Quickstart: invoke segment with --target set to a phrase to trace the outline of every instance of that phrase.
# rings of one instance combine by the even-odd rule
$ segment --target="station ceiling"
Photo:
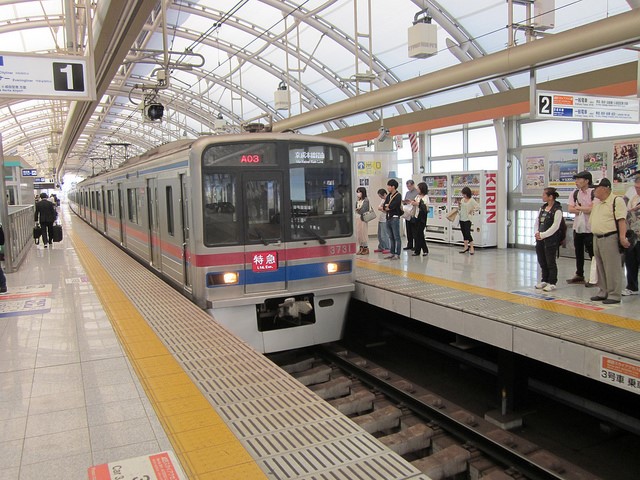
[[[145,0],[102,0],[98,2],[62,0],[0,2],[0,53],[66,54],[76,45],[91,52],[95,61],[97,100],[93,102],[8,98],[0,96],[0,127],[5,155],[21,155],[44,176],[71,174],[86,176],[114,166],[128,158],[166,142],[208,134],[240,131],[244,123],[272,123],[311,134],[324,133],[339,137],[358,130],[361,138],[376,136],[376,126],[388,122],[398,126],[395,133],[402,133],[403,119],[439,112],[479,97],[520,90],[529,85],[531,76],[521,68],[485,82],[464,82],[437,90],[403,96],[403,86],[445,71],[473,79],[474,61],[534,42],[542,42],[563,32],[583,31],[593,24],[593,36],[599,36],[603,20],[631,13],[640,25],[640,0],[537,0],[538,5],[553,5],[554,26],[533,31],[526,26],[540,23],[528,1],[516,1],[511,11],[506,0],[435,0],[177,0],[160,2]],[[631,31],[628,42],[575,55],[569,61],[558,59],[536,68],[537,82],[552,82],[638,61],[637,39]],[[407,31],[415,21],[424,21],[428,16],[437,29],[437,54],[424,58],[411,58],[408,53]],[[163,119],[154,121],[143,118],[144,102],[164,105]],[[290,94],[290,108],[277,111],[273,94],[284,86]],[[364,100],[384,91],[399,92],[375,108]],[[65,4],[73,4],[72,16],[65,11]],[[464,62],[468,72],[452,68]],[[331,113],[329,106],[345,105]]]

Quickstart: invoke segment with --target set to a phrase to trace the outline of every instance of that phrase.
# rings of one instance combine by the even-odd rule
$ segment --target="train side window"
[[[238,176],[231,173],[209,173],[203,171],[203,190],[202,195],[204,227],[204,242],[206,246],[235,245],[242,241],[240,233],[241,228],[236,207],[238,203]]]
[[[167,186],[165,191],[166,197],[166,205],[167,227],[167,231],[170,236],[174,236],[174,218],[173,211],[174,213],[173,201],[172,186]]]
[[[129,221],[136,224],[138,223],[137,206],[137,192],[135,188],[127,189],[127,203],[128,217]]]
[[[96,192],[96,210],[99,212],[101,212],[101,196],[100,192]]]
[[[114,204],[114,200],[113,191],[108,189],[107,194],[107,202],[108,214],[113,217]]]

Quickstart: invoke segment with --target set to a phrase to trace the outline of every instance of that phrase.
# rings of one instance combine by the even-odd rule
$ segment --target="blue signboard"
[[[33,177],[37,176],[37,170],[35,169],[22,169],[22,176],[25,177]]]

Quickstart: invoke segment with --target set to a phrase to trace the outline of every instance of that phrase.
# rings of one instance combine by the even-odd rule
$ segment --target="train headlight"
[[[225,284],[234,284],[238,282],[238,274],[235,272],[227,272],[223,274],[223,279]]]
[[[227,285],[231,285],[238,284],[240,280],[239,273],[237,272],[209,272],[206,276],[206,283],[207,287],[213,287]]]
[[[338,262],[330,262],[326,264],[326,270],[328,275],[340,273],[350,272],[352,268],[351,261],[340,261]]]

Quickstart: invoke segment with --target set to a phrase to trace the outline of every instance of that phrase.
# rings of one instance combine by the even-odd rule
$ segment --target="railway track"
[[[328,344],[315,349],[272,357],[282,368],[387,446],[401,455],[434,480],[455,479],[485,479],[490,480],[537,479],[594,480],[599,478],[575,465],[463,409],[443,398],[406,380],[337,344]]]

